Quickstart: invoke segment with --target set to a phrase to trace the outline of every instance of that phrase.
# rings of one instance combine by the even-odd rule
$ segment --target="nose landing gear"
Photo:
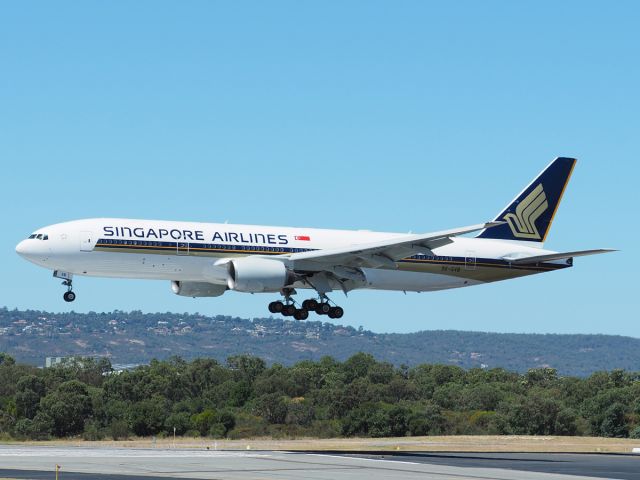
[[[56,270],[53,273],[54,278],[58,278],[63,280],[62,285],[67,286],[67,291],[64,293],[63,298],[66,302],[72,302],[76,299],[76,295],[73,291],[72,282],[73,274]]]
[[[76,296],[76,294],[71,290],[69,290],[63,294],[63,299],[67,302],[72,302],[75,300]],[[71,288],[70,285],[69,288]]]

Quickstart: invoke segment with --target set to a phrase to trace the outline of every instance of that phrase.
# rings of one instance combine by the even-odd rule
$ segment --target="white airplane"
[[[302,320],[307,319],[310,311],[333,318],[341,318],[344,311],[327,297],[327,293],[336,290],[346,293],[358,289],[371,289],[421,292],[470,286],[571,267],[574,257],[613,251],[609,249],[586,250],[559,253],[542,248],[576,160],[562,157],[554,160],[492,222],[425,234],[409,234],[300,228],[107,218],[86,219],[56,224],[39,229],[17,245],[16,252],[29,261],[53,271],[53,276],[62,279],[67,289],[63,299],[70,303],[76,296],[72,288],[73,275],[105,277],[170,280],[174,294],[193,297],[217,297],[228,291],[280,293],[285,299],[270,302],[269,311]],[[292,297],[298,289],[316,290],[317,295],[298,304]],[[479,231],[475,237],[461,236]]]

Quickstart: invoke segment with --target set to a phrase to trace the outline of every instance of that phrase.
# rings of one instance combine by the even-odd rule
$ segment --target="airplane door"
[[[476,268],[476,256],[475,251],[467,251],[465,254],[465,270],[475,270]]]
[[[177,255],[182,255],[180,256],[188,255],[189,253],[189,243],[187,242],[177,242]]]
[[[80,233],[80,250],[83,251],[92,251],[94,246],[93,237],[93,236],[92,232],[84,231]]]

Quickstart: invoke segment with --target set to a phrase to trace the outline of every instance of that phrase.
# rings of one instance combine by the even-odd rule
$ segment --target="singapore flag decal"
[[[295,240],[300,241],[311,241],[310,236],[302,235],[300,236],[295,236]]]

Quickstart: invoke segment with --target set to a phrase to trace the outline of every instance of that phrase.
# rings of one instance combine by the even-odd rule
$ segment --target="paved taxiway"
[[[143,480],[175,478],[184,479],[308,479],[319,480],[392,479],[481,480],[523,480],[536,479],[559,480],[576,480],[580,478],[613,478],[629,480],[640,479],[640,457],[628,455],[557,454],[530,454],[416,453],[390,452],[380,453],[238,451],[115,448],[105,447],[53,447],[0,445],[0,478],[40,479],[51,478],[56,464],[62,465],[61,480]]]

